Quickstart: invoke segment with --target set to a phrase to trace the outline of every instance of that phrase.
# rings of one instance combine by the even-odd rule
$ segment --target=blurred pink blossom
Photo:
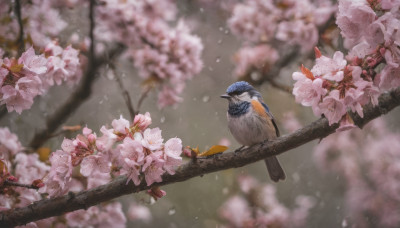
[[[275,49],[270,46],[266,44],[261,44],[263,45],[259,45],[252,47],[243,47],[235,54],[234,59],[235,64],[236,62],[236,67],[234,73],[236,77],[243,77],[249,74],[253,71],[256,70],[262,73],[267,72],[275,63],[279,58],[279,53]]]
[[[152,219],[152,215],[148,207],[141,205],[139,205],[135,203],[131,203],[128,210],[127,215],[128,219],[132,221],[136,221],[139,220],[147,223],[151,221]]]

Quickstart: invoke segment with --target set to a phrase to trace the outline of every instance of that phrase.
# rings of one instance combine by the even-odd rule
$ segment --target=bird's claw
[[[240,152],[245,146],[242,146],[240,147],[233,152],[235,153]]]

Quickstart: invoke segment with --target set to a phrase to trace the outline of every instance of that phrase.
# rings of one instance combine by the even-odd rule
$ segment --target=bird
[[[229,130],[236,140],[236,141],[242,145],[240,149],[245,146],[251,146],[255,144],[274,139],[280,136],[279,130],[273,116],[268,107],[263,101],[261,94],[251,85],[247,82],[243,81],[238,81],[229,86],[226,91],[226,94],[221,95],[220,97],[228,100],[229,104],[227,113],[228,125]],[[264,159],[270,177],[274,182],[278,182],[279,180],[283,180],[287,177],[275,155]]]

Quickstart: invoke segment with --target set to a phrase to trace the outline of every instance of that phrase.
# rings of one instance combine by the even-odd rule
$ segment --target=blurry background
[[[178,3],[179,13],[188,23],[194,33],[201,37],[204,47],[203,55],[204,67],[201,73],[188,82],[183,94],[184,101],[175,108],[158,109],[156,93],[152,91],[142,105],[140,113],[150,112],[153,122],[152,127],[161,127],[164,139],[178,137],[182,139],[184,144],[204,150],[226,138],[231,141],[230,152],[240,146],[228,132],[226,117],[227,102],[219,97],[235,79],[232,75],[233,69],[232,57],[242,43],[233,36],[227,26],[226,21],[229,16],[223,11],[213,8],[213,5],[201,4],[191,1],[182,1]],[[221,223],[217,210],[227,198],[238,191],[237,174],[250,174],[262,182],[270,183],[264,163],[258,162],[239,169],[232,169],[197,177],[185,182],[172,184],[161,188],[167,192],[167,196],[153,203],[148,195],[142,193],[129,195],[118,199],[126,206],[133,200],[150,208],[153,219],[149,222],[128,222],[130,227],[218,227]],[[303,146],[278,156],[287,175],[287,180],[276,184],[279,200],[289,208],[293,206],[296,196],[300,194],[312,196],[316,199],[316,205],[311,211],[306,227],[335,227],[346,226],[346,216],[343,204],[343,181],[339,177],[321,173],[315,166],[312,157],[312,149],[318,142],[314,141]],[[120,90],[114,78],[103,70],[99,78],[95,83],[92,95],[67,121],[65,125],[86,125],[96,131],[103,125],[110,125],[112,120],[122,115],[128,119],[129,115]],[[52,112],[70,95],[71,90],[67,85],[52,87],[46,96],[36,98],[33,108],[19,115],[14,112],[9,114],[0,121],[1,126],[8,126],[12,132],[16,133],[24,145],[28,144],[36,129],[40,129],[44,124],[45,117]],[[294,113],[304,125],[317,119],[310,109],[295,103],[293,96],[265,83],[257,88],[272,111],[283,134],[288,133],[282,128],[283,114],[290,111]],[[116,66],[136,105],[140,93],[140,80],[130,61],[119,61]],[[86,15],[78,9],[63,11],[63,18],[69,22],[70,28],[65,32],[74,31],[82,35],[86,34]],[[301,61],[293,63],[292,68],[287,68],[281,73],[280,80],[288,85],[292,85],[291,72],[298,70]],[[398,121],[399,108],[384,117],[393,131],[398,131],[400,125]],[[63,137],[61,136],[47,142],[46,146],[51,147],[53,151],[60,147]],[[83,27],[77,30],[78,26]]]

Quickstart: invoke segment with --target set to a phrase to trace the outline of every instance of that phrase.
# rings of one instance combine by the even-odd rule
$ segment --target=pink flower
[[[117,147],[120,151],[121,160],[121,164],[127,161],[132,161],[135,166],[139,166],[143,164],[144,162],[144,153],[143,148],[140,142],[136,140],[131,139],[130,137],[126,137],[123,141],[124,142]]]
[[[316,59],[316,62],[314,66],[311,70],[312,73],[317,76],[322,76],[322,78],[333,81],[337,81],[338,82],[342,80],[343,80],[343,70],[347,64],[347,62],[344,58],[344,56],[342,52],[336,51],[332,59],[325,56],[322,56]]]
[[[137,114],[134,118],[133,125],[134,125],[138,126],[141,131],[144,131],[152,122],[152,118],[151,120],[150,114],[151,113],[147,112],[143,115],[144,114]]]
[[[140,169],[141,165],[143,165],[145,161],[144,158],[144,153],[143,148],[140,142],[136,140],[134,140],[128,137],[126,137],[123,142],[122,144],[118,145],[117,149],[119,149],[120,153],[120,157],[119,159],[122,166],[121,174],[127,174],[128,181],[132,180],[136,186],[140,184],[139,174],[140,176]]]
[[[278,20],[281,14],[281,10],[274,5],[271,1],[249,1],[242,4],[236,4],[233,10],[232,16],[228,21],[228,25],[232,32],[236,35],[244,38],[247,40],[254,42],[264,41],[273,36],[276,26]]]
[[[96,146],[99,151],[104,152],[105,152],[111,149],[114,144],[117,140],[117,134],[116,136],[113,132],[113,129],[108,129],[104,126],[102,126],[100,130],[103,134],[101,137],[97,138],[96,142]]]
[[[49,159],[51,164],[51,168],[49,174],[50,179],[52,179],[58,182],[62,189],[63,188],[64,188],[69,181],[71,180],[72,172],[72,164],[71,155],[61,150],[57,150],[57,151],[52,153]]]
[[[23,64],[24,66],[24,70],[26,70],[34,73],[39,75],[45,73],[47,70],[46,64],[47,62],[46,58],[42,55],[35,55],[35,53],[33,47],[31,47],[26,51],[24,52],[18,60],[18,64]]]
[[[142,205],[134,204],[136,203],[131,203],[128,210],[127,215],[129,220],[134,221],[135,221],[139,220],[147,223],[151,221],[152,220],[152,216],[150,211],[148,207]]]
[[[114,119],[112,122],[112,126],[115,132],[125,134],[126,132],[126,130],[124,129],[129,129],[129,121],[123,118],[121,114],[120,119]]]
[[[154,198],[156,200],[160,198],[161,198],[166,195],[166,192],[158,187],[157,186],[155,187],[150,188],[152,189],[147,190],[147,194],[148,194]]]
[[[308,23],[307,21],[303,20],[296,20],[292,21],[284,21],[279,23],[276,35],[276,39],[287,42],[290,45],[298,45],[301,47],[301,51],[304,53],[308,51],[313,49],[313,47],[317,44],[319,36],[318,31],[316,25],[312,23]]]
[[[0,104],[6,104],[8,112],[15,111],[20,114],[23,110],[28,109],[32,106],[33,102],[33,98],[40,93],[41,83],[40,79],[36,75],[31,77],[22,77],[16,82],[15,87],[8,85],[2,87],[0,92],[4,95],[3,96]]]
[[[29,184],[31,184],[34,180],[43,178],[47,174],[50,169],[50,167],[44,163],[39,160],[39,158],[38,154],[32,154],[18,153],[15,157],[13,163],[14,161],[15,167],[15,175],[20,183]]]
[[[165,160],[162,159],[163,152],[161,151],[157,151],[159,152],[154,152],[149,155],[145,157],[145,163],[143,166],[142,171],[144,172],[147,185],[149,186],[155,182],[161,182],[162,180],[161,175],[165,172],[163,169],[163,165],[164,167]]]
[[[113,202],[108,204],[101,209],[103,209],[101,213],[98,216],[100,219],[99,227],[109,227],[122,228],[126,227],[126,218],[124,213],[122,209],[122,206],[120,202]]]
[[[329,95],[324,98],[322,102],[317,106],[321,109],[320,110],[325,116],[328,120],[330,125],[337,123],[341,120],[342,116],[346,113],[346,108],[343,102],[344,101],[339,98],[339,92],[338,90],[334,90],[329,93]]]
[[[88,225],[92,225],[98,223],[99,223],[97,216],[95,216],[99,214],[99,208],[95,206],[93,206],[85,210],[78,210],[71,212],[67,213],[66,216],[65,216],[69,226],[74,227],[76,227]]]
[[[241,191],[246,194],[249,194],[251,190],[252,190],[258,187],[259,183],[256,179],[251,176],[247,175],[240,175],[238,178],[238,184]]]
[[[394,88],[396,88],[400,86],[400,67],[396,68],[394,68],[388,65],[386,65],[379,74],[375,77],[375,81],[374,82],[380,89],[384,90],[388,90]]]
[[[336,129],[336,132],[346,131],[357,127],[358,126],[354,125],[354,121],[353,120],[349,114],[345,114],[347,115],[343,116],[340,122],[339,128]]]
[[[11,133],[9,129],[7,127],[3,127],[1,128],[0,129],[0,158],[4,158],[8,160],[22,150],[23,148],[16,134]]]
[[[220,207],[219,212],[220,216],[226,220],[235,227],[245,227],[247,223],[252,223],[252,219],[250,211],[251,211],[249,206],[246,200],[239,196],[234,196],[230,198]]]
[[[376,16],[375,12],[371,8],[366,1],[341,0],[339,4],[339,11],[336,22],[339,27],[341,31],[342,36],[349,40],[346,41],[348,47],[355,43],[361,39],[361,37],[365,35],[366,28],[375,20]]]
[[[100,172],[97,170],[95,170],[87,179],[87,189],[91,189],[108,183],[111,181],[111,177],[109,173],[106,173]]]
[[[86,127],[85,126],[82,130],[83,135],[87,137],[88,135],[92,133],[92,130]]]
[[[289,133],[293,133],[294,132],[302,127],[302,125],[299,121],[294,112],[291,111],[283,113],[283,117],[284,121],[282,121],[284,127]]]
[[[158,128],[154,128],[152,129],[146,129],[143,134],[143,136],[142,145],[150,150],[157,150],[162,148],[163,143],[163,139],[161,135],[161,130]]]
[[[243,47],[235,54],[234,59],[236,66],[234,74],[238,77],[243,77],[254,71],[254,69],[258,70],[262,73],[268,71],[273,64],[277,61],[279,57],[279,53],[275,49],[268,45],[264,44],[262,45],[258,45],[254,47]]]
[[[92,173],[97,171],[101,173],[106,173],[110,172],[110,168],[108,159],[107,159],[106,155],[100,153],[96,155],[90,155],[84,158],[83,159],[81,163],[80,172],[83,176],[87,177],[91,175],[92,175]]]
[[[81,73],[79,56],[79,52],[75,49],[70,46],[66,47],[64,50],[54,42],[50,42],[46,47],[45,52],[51,55],[48,59],[47,68],[48,66],[48,71],[44,79],[44,83],[46,88],[50,86],[54,85],[54,81],[59,86],[63,81],[67,81],[71,83],[76,83],[80,79]]]
[[[181,139],[177,138],[172,138],[167,141],[164,146],[164,159],[165,161],[164,168],[168,173],[172,175],[176,173],[175,172],[174,168],[178,166],[182,163],[182,157],[180,156],[182,152],[182,143]]]
[[[161,91],[158,96],[158,104],[159,108],[163,108],[167,106],[172,106],[183,101],[184,100],[180,97],[178,95],[177,91],[176,91],[172,88],[168,86],[163,86],[162,90]]]
[[[294,72],[292,76],[294,80],[298,81],[294,84],[293,93],[294,97],[295,95],[296,102],[300,103],[305,106],[313,106],[313,107],[320,102],[322,96],[324,96],[327,92],[327,91],[323,86],[323,79],[319,78],[312,80],[308,78],[302,73],[298,72]]]

